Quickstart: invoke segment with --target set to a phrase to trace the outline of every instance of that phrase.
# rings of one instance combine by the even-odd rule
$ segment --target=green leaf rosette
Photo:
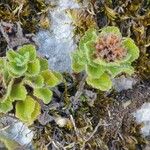
[[[93,87],[99,89],[103,91],[106,91],[110,89],[112,85],[111,80],[113,78],[122,73],[126,73],[130,75],[134,73],[134,69],[131,65],[132,62],[136,60],[139,56],[139,50],[132,39],[130,38],[122,37],[121,33],[117,27],[112,26],[108,26],[101,29],[99,34],[95,29],[91,29],[87,30],[85,34],[81,39],[79,43],[79,47],[78,50],[74,51],[72,54],[72,69],[76,72],[78,73],[84,70],[85,70],[88,76],[87,79],[87,83]],[[110,39],[109,36],[113,36],[112,35],[116,37],[121,40],[119,41],[122,49],[126,50],[126,54],[123,58],[114,60],[109,62],[104,59],[101,57],[95,57],[96,49],[96,43],[97,43],[99,39],[104,39],[102,38],[109,37],[106,39]],[[107,45],[108,41],[107,40],[105,41],[103,40]],[[109,50],[109,46],[107,49]],[[105,46],[104,49],[106,49]]]
[[[6,113],[10,112],[14,107],[16,111],[15,116],[25,123],[29,124],[29,125],[33,123],[41,112],[41,108],[39,102],[40,101],[46,104],[50,103],[52,99],[53,93],[50,88],[54,87],[62,81],[62,76],[60,73],[49,70],[48,61],[45,59],[37,56],[35,46],[29,44],[21,47],[16,50],[17,51],[12,50],[8,50],[6,54],[6,57],[0,58],[0,78],[2,89],[1,88],[0,101],[0,113]]]

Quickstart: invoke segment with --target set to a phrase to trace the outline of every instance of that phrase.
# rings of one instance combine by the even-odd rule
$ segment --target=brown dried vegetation
[[[112,35],[105,35],[105,36],[100,38],[96,44],[96,51],[94,55],[95,58],[101,58],[105,60],[107,61],[105,62],[114,62],[115,60],[119,60],[126,56],[127,52],[125,48],[124,49],[121,42],[121,38],[116,35],[110,34]]]
[[[27,0],[0,0],[0,20],[2,20],[6,22],[12,22],[10,23],[20,22],[24,30],[25,31],[29,33],[33,33],[33,32],[37,31],[38,27],[39,27],[38,25],[40,21],[42,15],[47,15],[47,11],[49,6],[50,5],[46,4],[44,0],[31,0],[33,1]]]

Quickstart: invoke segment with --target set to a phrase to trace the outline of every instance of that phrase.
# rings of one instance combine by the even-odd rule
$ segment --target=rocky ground
[[[47,149],[54,150],[113,150],[150,150],[150,145],[149,139],[150,133],[150,119],[149,115],[150,109],[150,55],[150,0],[121,0],[123,1],[115,0],[56,0],[36,1],[32,2],[27,0],[4,1],[0,0],[0,57],[5,56],[6,50],[11,48],[16,49],[17,47],[27,43],[32,43],[36,45],[40,56],[47,58],[52,69],[63,73],[64,78],[63,82],[57,87],[53,89],[54,95],[52,102],[47,105],[42,104],[42,113],[34,124],[28,128],[12,133],[16,127],[9,124],[12,119],[17,119],[13,115],[13,111],[9,114],[1,117],[0,134],[11,140],[13,135],[13,141],[18,144],[19,149],[34,149],[43,150]],[[80,38],[89,27],[94,27],[99,29],[108,25],[113,25],[119,27],[123,35],[131,37],[134,39],[140,50],[140,58],[134,63],[135,73],[131,78],[124,73],[113,80],[114,85],[112,90],[107,92],[103,92],[90,88],[85,82],[85,77],[84,73],[78,74],[73,73],[70,66],[70,53],[76,49]],[[26,142],[25,135],[29,132],[28,144]],[[16,125],[21,124],[17,122]],[[6,118],[3,117],[8,117],[8,121]],[[31,144],[32,135],[33,139]]]

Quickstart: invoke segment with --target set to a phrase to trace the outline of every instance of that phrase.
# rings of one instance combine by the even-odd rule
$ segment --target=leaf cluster
[[[113,26],[109,26],[101,29],[100,33],[97,32],[96,29],[90,28],[92,29],[87,30],[84,36],[80,39],[78,50],[74,51],[72,55],[72,67],[75,72],[80,72],[84,70],[85,70],[88,76],[86,80],[88,84],[95,88],[100,90],[105,91],[109,90],[112,86],[112,82],[111,79],[124,72],[130,75],[134,72],[134,68],[131,65],[132,62],[136,60],[139,56],[139,50],[132,39],[127,37],[122,37],[122,36],[118,28]],[[120,37],[121,39],[122,47],[127,50],[127,53],[125,57],[120,60],[118,60],[118,59],[113,62],[106,62],[104,59],[92,57],[96,51],[95,44],[97,40],[106,36],[112,35],[113,34]]]
[[[52,96],[52,92],[50,88],[55,86],[60,83],[62,77],[59,73],[51,71],[48,67],[48,63],[46,59],[41,58],[37,56],[35,47],[34,46],[29,44],[30,45],[25,45],[20,48],[19,47],[17,51],[11,50],[7,51],[6,56],[7,57],[1,57],[0,60],[0,65],[1,83],[1,87],[0,108],[0,112],[5,113],[10,112],[13,108],[13,102],[15,105],[15,116],[24,122],[31,124],[37,117],[40,113],[41,110],[39,102],[41,100],[46,104],[48,104],[51,100]]]

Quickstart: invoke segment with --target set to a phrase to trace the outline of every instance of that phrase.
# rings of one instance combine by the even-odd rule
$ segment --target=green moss
[[[141,54],[141,55],[136,64],[135,63],[137,73],[138,73],[141,78],[146,79],[150,79],[150,57],[149,59],[150,56],[147,54]]]
[[[21,22],[22,26],[24,30],[24,31],[32,33],[36,31],[42,15],[47,15],[47,9],[49,6],[50,5],[46,4],[44,0],[31,0],[33,1],[27,0],[1,0],[0,7],[0,20],[2,20],[8,22],[17,22],[17,21]]]

